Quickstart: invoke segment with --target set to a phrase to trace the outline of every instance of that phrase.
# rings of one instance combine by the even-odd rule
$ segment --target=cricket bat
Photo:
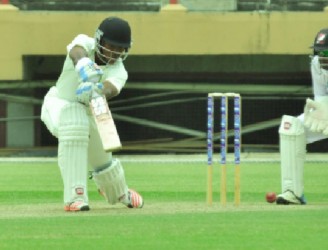
[[[90,108],[96,123],[101,140],[102,140],[103,148],[106,152],[111,152],[119,149],[122,147],[120,139],[110,110],[109,109],[105,96],[99,94],[94,91],[90,104]]]

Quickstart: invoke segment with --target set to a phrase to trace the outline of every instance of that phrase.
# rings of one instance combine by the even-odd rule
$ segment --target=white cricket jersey
[[[79,34],[67,47],[67,54],[61,74],[57,81],[56,85],[58,92],[58,97],[64,99],[71,101],[76,101],[76,96],[75,92],[79,84],[78,81],[78,75],[75,70],[73,62],[68,54],[73,47],[77,45],[82,46],[87,52],[90,59],[94,61],[95,59],[95,39],[83,34]],[[119,93],[124,86],[127,80],[128,76],[127,72],[124,66],[122,59],[120,57],[113,65],[99,66],[103,71],[103,75],[100,82],[107,80],[113,84],[117,89]]]
[[[314,56],[311,61],[311,70],[312,84],[314,99],[317,100],[321,98],[319,97],[327,96],[328,94],[328,71],[321,68],[320,65],[318,56]],[[327,136],[326,136],[321,133],[311,132],[309,129],[305,128],[306,132],[305,134],[306,136],[306,144],[311,143],[322,140],[327,138]],[[304,122],[304,113],[303,113],[297,117],[303,124]]]
[[[320,97],[328,95],[328,71],[323,69],[320,67],[319,58],[318,56],[314,56],[312,60],[311,61],[311,73],[312,81],[313,93],[315,100],[318,100]]]

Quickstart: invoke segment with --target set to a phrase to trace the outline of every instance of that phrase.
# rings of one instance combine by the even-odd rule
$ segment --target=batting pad
[[[108,167],[102,171],[93,173],[93,178],[98,188],[101,193],[106,199],[109,204],[115,204],[122,201],[126,199],[128,194],[128,188],[125,179],[124,171],[122,165],[118,159],[113,159],[112,164]]]
[[[303,178],[304,164],[306,152],[306,142],[304,130],[304,126],[300,120],[292,116],[284,115],[279,129],[280,139],[281,170],[281,174],[282,192],[289,190],[293,191],[298,197],[302,197],[304,185]]]
[[[61,172],[64,184],[64,202],[69,203],[77,199],[83,199],[84,202],[88,203],[87,190],[87,155],[89,136],[89,127],[88,118],[84,106],[78,103],[68,103],[61,111],[59,119],[58,138],[59,142],[58,151],[58,162]]]

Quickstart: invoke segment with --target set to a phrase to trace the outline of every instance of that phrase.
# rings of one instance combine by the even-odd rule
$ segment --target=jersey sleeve
[[[118,91],[118,93],[120,93],[126,82],[128,78],[128,74],[124,66],[122,61],[120,59],[113,67],[109,67],[108,72],[105,79],[115,86],[115,87]]]
[[[81,34],[77,36],[73,39],[73,40],[67,47],[67,52],[69,53],[72,48],[77,45],[82,47],[86,50],[88,54],[92,54],[91,53],[95,48],[95,43],[94,38],[92,38],[86,35],[82,34]]]
[[[320,65],[318,56],[316,56],[312,59],[311,64],[311,69],[312,85],[314,97],[315,100],[320,99],[320,97],[328,95],[327,94],[327,84],[325,80],[326,78],[325,74],[323,69],[320,68]]]

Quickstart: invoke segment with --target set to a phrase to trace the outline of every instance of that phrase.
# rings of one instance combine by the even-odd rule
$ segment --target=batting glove
[[[79,82],[92,82],[96,83],[99,82],[103,74],[103,72],[98,65],[89,58],[88,57],[84,57],[78,61],[75,67],[75,69],[79,76]]]
[[[81,82],[76,91],[76,95],[77,101],[84,104],[88,106],[91,100],[93,93],[95,92],[101,95],[103,90],[103,84],[101,83],[85,82]]]
[[[315,132],[323,133],[324,135],[328,135],[328,97],[322,97],[322,98],[317,101],[316,101],[309,99],[306,100],[306,104],[304,108],[304,126],[310,129],[310,131]]]

